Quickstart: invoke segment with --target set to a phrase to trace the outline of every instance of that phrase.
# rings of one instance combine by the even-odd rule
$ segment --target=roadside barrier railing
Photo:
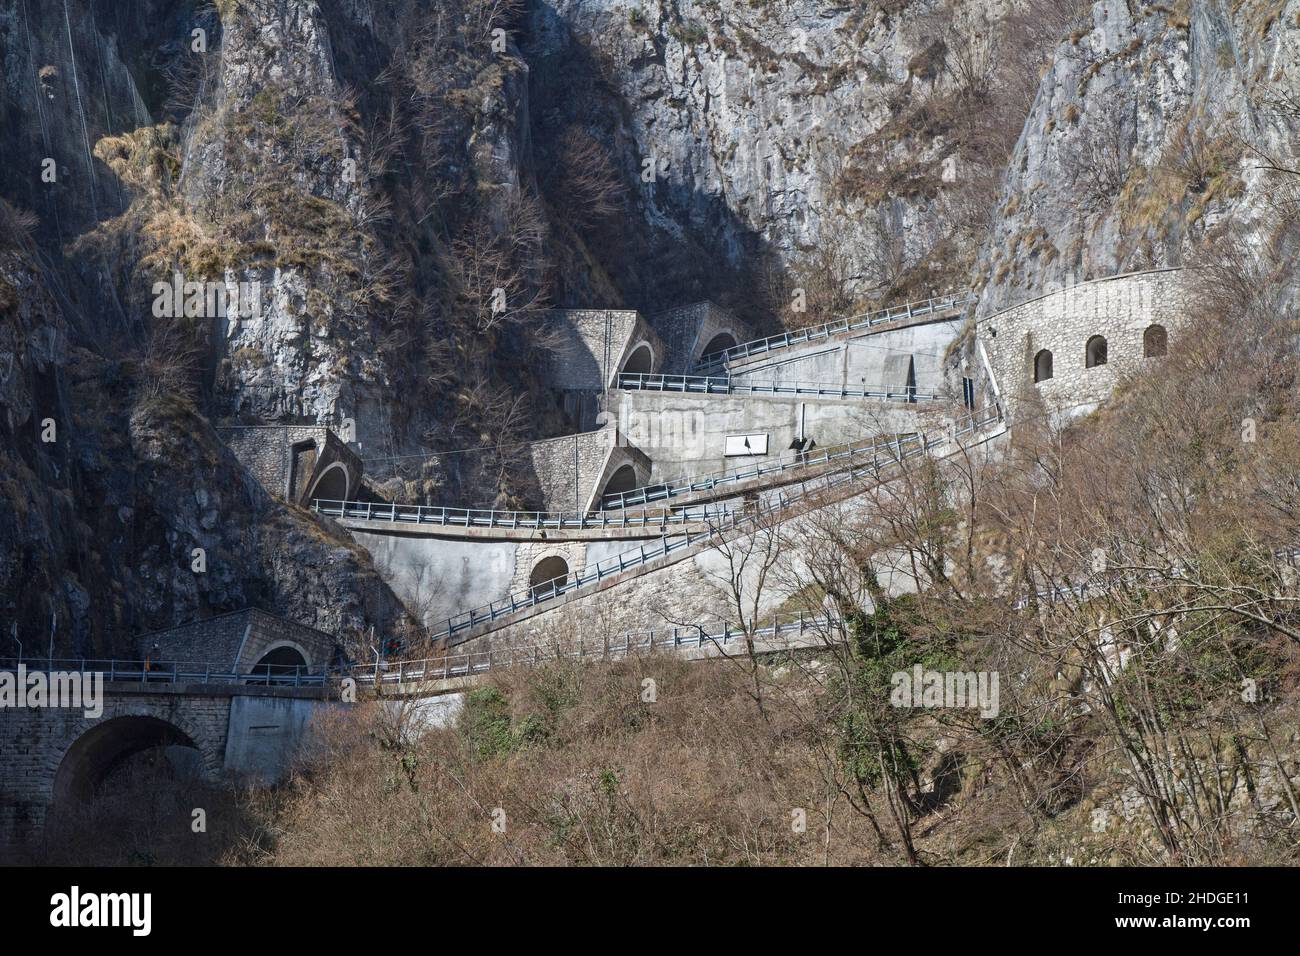
[[[739,344],[730,348],[702,356],[694,367],[699,370],[723,367],[730,361],[827,338],[834,335],[965,307],[976,299],[974,292],[961,292],[884,308],[839,319],[804,329],[798,329]]]

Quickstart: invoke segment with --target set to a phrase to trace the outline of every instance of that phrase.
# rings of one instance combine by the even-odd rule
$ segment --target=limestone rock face
[[[324,629],[388,626],[402,611],[337,529],[264,498],[224,448],[212,423],[353,423],[363,457],[518,443],[562,432],[562,412],[540,377],[544,306],[661,311],[709,296],[757,328],[784,320],[791,286],[824,282],[838,310],[979,284],[983,312],[1073,280],[1184,261],[1219,228],[1259,243],[1271,179],[1266,160],[1293,152],[1300,2],[1095,4],[1075,12],[1051,0],[549,0],[525,4],[497,36],[472,0],[244,0],[196,6],[183,0],[65,1],[34,17],[36,4],[0,0],[0,76],[7,106],[0,198],[37,216],[26,238],[0,248],[0,490],[0,607],[33,629],[55,616],[70,651],[109,649],[117,636],[255,602]],[[178,339],[158,339],[150,289],[175,271],[190,280],[259,287],[255,312],[176,324]],[[483,455],[421,464],[420,485],[470,504],[524,505],[506,462]],[[187,344],[196,350],[192,394],[182,401],[157,382],[164,359]],[[583,174],[607,162],[610,196],[599,215],[572,205]],[[510,323],[485,314],[484,297],[507,278],[513,293]],[[588,166],[565,171],[566,147],[587,148]],[[39,441],[44,419],[57,422],[58,442]],[[190,571],[193,548],[205,549],[208,571]]]
[[[1059,285],[1138,269],[1180,265],[1216,229],[1260,241],[1259,216],[1277,177],[1263,169],[1267,158],[1290,154],[1298,117],[1279,108],[1281,99],[1300,93],[1300,6],[1295,1],[1279,5],[1187,3],[1136,7],[1114,2],[1094,3],[1077,29],[1056,48],[1007,171],[1005,190],[981,256],[982,313],[1008,305]]]
[[[368,395],[382,395],[394,385],[374,342],[375,325],[365,303],[367,272],[376,258],[376,242],[364,224],[369,197],[357,171],[360,152],[341,81],[332,65],[333,54],[324,15],[314,1],[283,4],[231,5],[223,16],[217,97],[211,109],[193,119],[183,152],[182,189],[197,218],[212,222],[225,240],[245,246],[264,244],[263,267],[226,268],[223,281],[260,284],[260,311],[251,317],[227,318],[214,345],[221,363],[218,387],[228,411],[254,422],[287,419],[332,422],[354,416]],[[360,416],[361,437],[369,439],[367,416]]]
[[[952,83],[917,59],[936,38],[935,3],[876,5],[808,0],[783,3],[649,2],[630,5],[622,0],[559,0],[536,6],[525,51],[538,74],[550,78],[562,68],[589,76],[590,97],[546,100],[546,88],[534,93],[534,113],[541,134],[567,121],[603,127],[635,189],[633,198],[643,220],[668,243],[699,245],[712,260],[742,273],[762,260],[781,270],[800,260],[816,260],[829,245],[847,257],[843,270],[854,287],[865,293],[889,284],[883,248],[910,267],[925,258],[944,236],[951,222],[940,198],[943,162],[957,147],[941,135],[923,142],[871,142],[882,131],[897,130],[900,111],[914,97],[941,95]],[[645,299],[667,284],[712,294],[707,275],[677,274],[682,265],[664,253],[653,264],[658,271],[631,283]],[[916,182],[888,195],[853,188],[854,175],[903,158]],[[987,25],[991,3],[956,3],[958,19]],[[653,170],[654,183],[642,181]]]
[[[39,272],[20,252],[0,252],[0,518],[0,615],[19,624],[19,637],[28,653],[46,652],[53,618],[56,655],[133,657],[132,634],[254,604],[339,635],[356,651],[371,626],[400,627],[405,611],[374,572],[369,557],[341,532],[309,514],[271,499],[245,472],[203,417],[191,405],[166,398],[141,400],[139,370],[133,362],[112,362],[71,343],[58,307],[40,285]]]

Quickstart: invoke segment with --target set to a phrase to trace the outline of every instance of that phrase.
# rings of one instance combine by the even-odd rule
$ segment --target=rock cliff
[[[320,627],[390,626],[403,612],[339,533],[252,487],[212,428],[221,422],[348,424],[372,475],[405,478],[404,491],[441,503],[528,505],[531,491],[511,448],[564,429],[562,412],[538,374],[550,305],[660,309],[711,296],[759,327],[810,322],[878,302],[977,285],[986,311],[1066,281],[1185,260],[1218,236],[1265,242],[1262,213],[1278,201],[1269,166],[1293,164],[1300,1],[1154,4],[1023,0],[358,0],[56,0],[0,0],[5,158],[0,174],[6,245],[0,258],[0,394],[6,430],[0,612],[43,634],[52,613],[69,651],[107,650],[119,635],[257,601]],[[258,291],[250,314],[159,316],[155,283],[185,280]],[[207,575],[188,571],[192,547],[209,550]],[[57,423],[58,440],[41,442],[44,420]],[[805,291],[808,310],[792,312],[795,290]]]

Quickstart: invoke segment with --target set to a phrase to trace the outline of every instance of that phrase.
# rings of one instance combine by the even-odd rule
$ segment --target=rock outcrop
[[[1183,265],[1205,240],[1225,233],[1254,243],[1265,240],[1260,217],[1275,197],[1279,177],[1266,167],[1278,157],[1291,156],[1300,116],[1294,104],[1300,89],[1300,4],[1194,3],[1131,5],[1112,1],[1093,4],[1055,51],[1009,166],[1000,207],[983,249],[980,279],[986,283],[979,310],[988,312],[1059,285],[1145,268]]]

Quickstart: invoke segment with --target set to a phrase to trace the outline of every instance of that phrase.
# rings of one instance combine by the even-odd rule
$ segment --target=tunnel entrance
[[[734,347],[738,344],[735,338],[731,333],[724,332],[716,335],[707,343],[701,353],[701,357],[712,355]]]
[[[555,596],[558,588],[566,582],[569,571],[568,563],[560,556],[551,556],[543,559],[535,565],[530,575],[530,592],[535,599],[540,600]]]
[[[648,344],[642,343],[632,352],[623,368],[623,372],[629,374],[650,374],[653,370],[653,354]]]
[[[297,673],[306,671],[308,663],[303,654],[297,648],[285,645],[273,649],[263,655],[251,669],[250,674],[268,678],[276,676],[293,676]]]
[[[626,464],[619,467],[610,478],[605,487],[602,494],[602,500],[633,490],[637,487],[637,478],[634,470],[631,465]]]
[[[311,494],[311,499],[318,500],[345,501],[348,491],[348,482],[347,473],[341,465],[331,465],[317,482]]]

